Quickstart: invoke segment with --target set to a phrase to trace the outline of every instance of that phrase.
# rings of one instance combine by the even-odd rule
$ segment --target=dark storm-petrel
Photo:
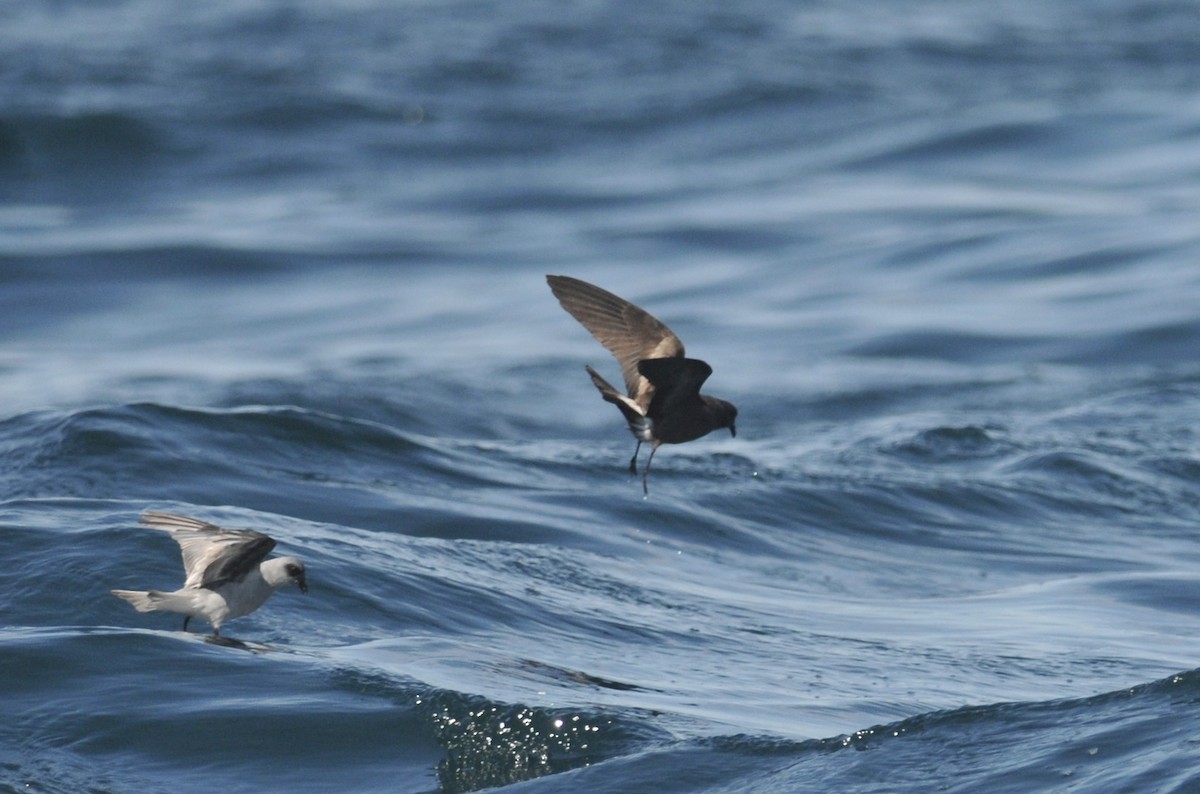
[[[681,443],[697,439],[719,428],[727,428],[736,436],[737,408],[731,403],[698,392],[713,370],[705,361],[685,357],[684,344],[666,325],[639,307],[603,289],[572,277],[548,275],[547,282],[562,306],[611,352],[620,364],[627,391],[623,395],[590,367],[585,367],[603,398],[620,409],[638,443],[630,463],[630,471],[636,475],[638,454],[643,441],[653,445],[642,475],[643,491],[648,495],[648,475],[654,454],[660,445]]]

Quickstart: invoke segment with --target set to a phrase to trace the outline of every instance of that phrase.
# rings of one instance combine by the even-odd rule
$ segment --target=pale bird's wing
[[[619,362],[629,396],[640,397],[646,384],[638,369],[638,362],[645,359],[684,357],[685,351],[683,343],[666,325],[636,305],[605,290],[578,279],[564,276],[547,276],[547,281],[560,304],[596,338]]]
[[[239,580],[261,563],[277,544],[266,534],[250,530],[230,530],[193,518],[156,511],[146,511],[141,517],[141,523],[148,527],[168,532],[180,544],[186,578],[184,588],[212,587],[226,581]]]

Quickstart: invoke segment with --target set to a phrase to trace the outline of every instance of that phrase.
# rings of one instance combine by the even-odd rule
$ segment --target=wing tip
[[[195,531],[212,530],[219,530],[220,527],[200,519],[160,510],[144,510],[140,516],[139,523],[146,527],[171,532],[179,530],[191,530]]]

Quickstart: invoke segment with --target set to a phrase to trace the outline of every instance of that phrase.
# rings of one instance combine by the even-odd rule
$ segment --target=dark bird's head
[[[738,413],[737,409],[733,404],[723,400],[715,399],[715,415],[718,422],[717,427],[725,427],[729,429],[731,436],[736,437],[736,418]]]

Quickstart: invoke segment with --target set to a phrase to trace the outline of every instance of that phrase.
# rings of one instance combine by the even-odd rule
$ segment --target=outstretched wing
[[[193,518],[157,511],[146,511],[141,517],[141,523],[145,526],[167,532],[180,544],[186,578],[184,588],[212,587],[227,581],[238,581],[261,563],[277,544],[266,534],[250,530],[230,530]]]
[[[638,362],[645,359],[683,357],[685,352],[683,343],[666,325],[639,307],[601,288],[572,277],[548,275],[547,280],[552,291],[562,306],[614,355],[620,365],[628,394],[635,398],[644,390],[642,377],[638,369]]]

